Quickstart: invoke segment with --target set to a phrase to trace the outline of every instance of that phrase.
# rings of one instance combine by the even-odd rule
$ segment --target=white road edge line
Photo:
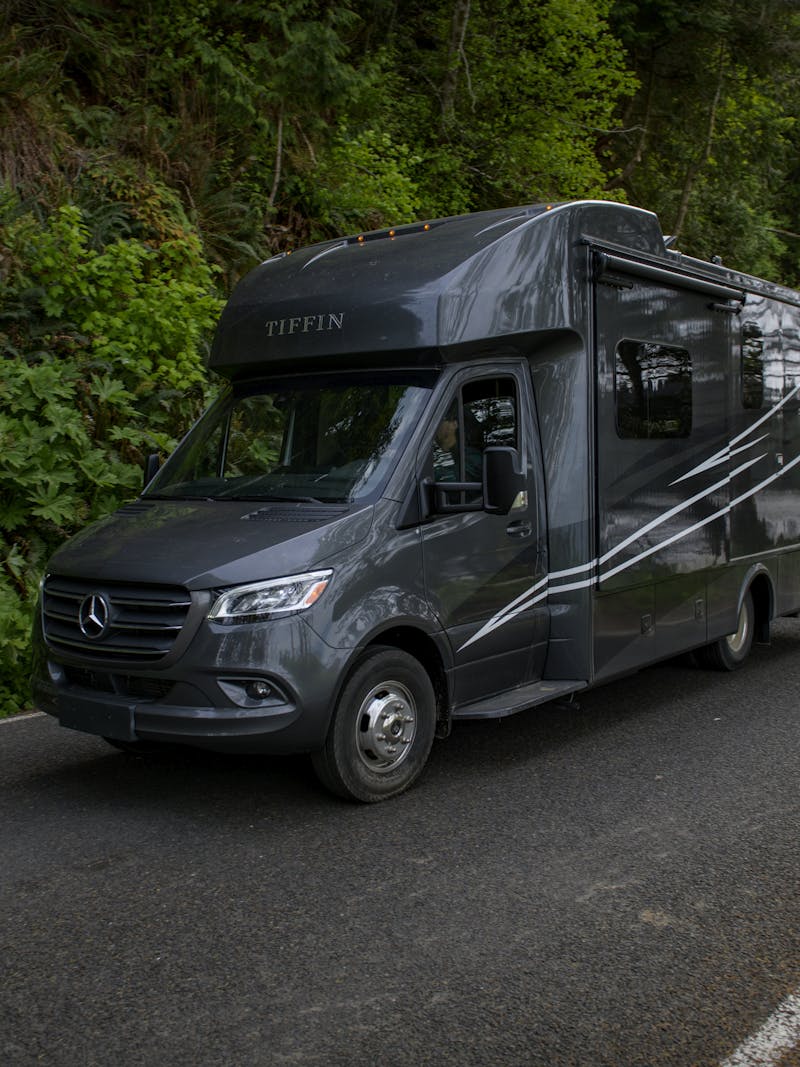
[[[766,1021],[759,1031],[749,1038],[721,1063],[719,1067],[776,1067],[785,1054],[795,1048],[800,1041],[800,990],[786,998]]]
[[[33,711],[26,713],[16,714],[6,717],[0,719],[0,726],[17,721],[25,720],[37,717],[42,717],[46,713],[39,711]]]

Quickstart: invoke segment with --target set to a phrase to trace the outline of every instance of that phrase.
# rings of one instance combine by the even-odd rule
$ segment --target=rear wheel
[[[398,794],[406,789],[422,771],[431,749],[436,725],[436,699],[430,678],[418,660],[399,649],[377,647],[367,652],[358,662],[342,690],[323,750],[312,755],[313,768],[325,786],[338,795],[365,802],[376,802]]]
[[[743,599],[739,614],[737,629],[734,633],[726,636],[698,651],[698,658],[702,665],[714,669],[728,671],[735,670],[743,664],[749,654],[753,643],[755,623],[755,612],[752,594],[748,589]]]

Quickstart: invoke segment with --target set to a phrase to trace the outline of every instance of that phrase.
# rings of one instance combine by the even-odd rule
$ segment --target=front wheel
[[[409,787],[423,769],[431,749],[436,726],[436,699],[430,678],[418,660],[401,650],[376,646],[361,657],[342,690],[323,750],[312,755],[313,768],[324,785],[338,795],[365,802],[375,802],[397,795]]]
[[[749,589],[745,594],[740,610],[736,631],[699,650],[699,658],[702,665],[714,669],[726,671],[733,671],[742,665],[749,654],[753,642],[755,622],[755,613],[752,595]]]

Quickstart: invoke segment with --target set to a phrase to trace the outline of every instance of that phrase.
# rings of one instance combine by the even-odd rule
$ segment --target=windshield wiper
[[[192,502],[198,501],[205,502],[213,501],[218,498],[206,495],[172,494],[150,493],[144,493],[139,497],[143,500],[175,501]]]
[[[218,500],[223,500],[257,502],[280,502],[324,504],[329,502],[310,496],[289,496],[269,494],[255,494],[251,495],[228,495],[217,497]]]

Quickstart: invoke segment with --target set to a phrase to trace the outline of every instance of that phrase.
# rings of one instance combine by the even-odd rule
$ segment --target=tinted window
[[[373,381],[327,379],[323,382],[310,379],[225,395],[197,424],[148,487],[147,496],[222,499],[347,501],[364,500],[379,489],[395,466],[403,442],[415,427],[431,390],[406,379],[393,380],[375,375]]]
[[[687,437],[691,432],[692,410],[691,357],[685,349],[653,342],[624,340],[617,346],[615,368],[615,389],[617,432],[621,438],[666,438]]]
[[[742,327],[741,372],[741,398],[743,407],[749,409],[760,409],[763,403],[764,389],[764,375],[763,354],[764,344],[762,331],[756,323],[750,322],[745,322]]]
[[[437,427],[433,445],[434,476],[436,481],[480,481],[482,477],[482,455],[485,447],[501,445],[517,447],[518,426],[515,381],[510,378],[491,378],[469,382],[453,399],[444,417]]]

